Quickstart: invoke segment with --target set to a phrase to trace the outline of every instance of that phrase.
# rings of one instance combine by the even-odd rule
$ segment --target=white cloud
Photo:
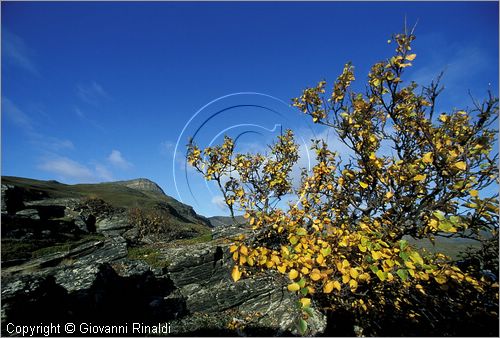
[[[163,155],[172,155],[174,151],[175,147],[175,143],[174,143],[170,141],[164,141],[160,143],[160,153]]]
[[[227,211],[227,206],[224,199],[221,195],[217,195],[212,198],[211,202],[215,205],[220,209],[224,211]]]
[[[77,116],[81,118],[85,118],[86,116],[82,110],[81,110],[77,107],[75,107],[75,112]]]
[[[498,62],[494,55],[490,53],[481,46],[470,43],[466,45],[452,44],[448,44],[440,34],[433,34],[428,36],[419,37],[419,40],[424,40],[426,45],[429,46],[428,53],[425,57],[428,61],[424,64],[420,63],[418,54],[413,66],[409,71],[408,81],[415,81],[417,84],[427,86],[442,72],[444,73],[440,83],[446,88],[437,101],[437,110],[447,110],[455,108],[466,108],[464,107],[471,104],[471,100],[467,93],[470,89],[473,95],[481,95],[485,94],[488,87],[488,83],[497,81],[498,73],[491,71],[492,67],[497,66]],[[432,46],[439,46],[446,45],[446,48],[432,48]]]
[[[37,167],[40,169],[57,175],[64,180],[68,180],[82,182],[89,182],[95,180],[95,176],[89,168],[77,162],[65,157],[54,157],[56,158],[46,159]]]
[[[106,181],[113,181],[114,179],[112,174],[110,170],[105,166],[101,164],[96,164],[95,166],[95,170],[96,176]]]
[[[41,75],[40,74],[31,57],[32,51],[28,48],[23,39],[16,35],[8,31],[4,31],[3,39],[2,44],[2,55],[5,60],[9,63],[16,66],[21,68],[37,76]]]
[[[112,165],[117,167],[121,169],[127,169],[133,166],[132,165],[132,164],[126,160],[125,160],[120,151],[116,150],[112,150],[111,154],[109,155],[107,159]]]
[[[67,139],[62,139],[37,133],[31,133],[30,135],[32,138],[32,142],[40,148],[51,151],[71,150],[75,149],[73,142]]]
[[[70,183],[93,183],[107,181],[113,181],[114,179],[112,173],[104,164],[96,163],[93,167],[85,165],[66,157],[59,156],[51,153],[47,158],[43,159],[41,163],[38,165],[38,169],[54,174],[59,181]]]
[[[65,149],[74,149],[73,143],[67,139],[62,139],[46,135],[38,132],[36,126],[30,117],[7,97],[2,97],[2,113],[15,125],[23,130],[26,134],[30,142],[36,145],[37,148],[52,151],[57,151]]]
[[[74,112],[78,117],[78,118],[87,123],[88,123],[97,129],[103,131],[105,130],[102,126],[92,119],[88,117],[86,113],[81,109],[78,107],[74,107]]]
[[[103,99],[109,99],[110,97],[100,84],[94,81],[89,84],[77,84],[77,88],[76,90],[78,97],[87,103],[91,104],[95,106],[99,106],[99,105]]]
[[[33,125],[31,118],[14,104],[11,100],[6,97],[2,97],[2,114],[3,114],[16,125],[21,128],[25,129],[27,131],[33,129]]]

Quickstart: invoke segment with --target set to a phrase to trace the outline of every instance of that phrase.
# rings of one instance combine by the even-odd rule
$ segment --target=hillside
[[[45,181],[26,178],[7,176],[2,176],[2,185],[11,185],[25,190],[24,198],[30,200],[35,200],[51,198],[88,198],[101,199],[115,207],[119,207],[128,209],[133,208],[153,208],[159,204],[165,206],[175,222],[180,226],[184,224],[199,224],[205,226],[210,226],[210,222],[206,218],[195,213],[191,206],[184,204],[165,194],[161,188],[155,183],[146,179],[141,179],[93,184],[81,184],[69,185],[60,183],[56,181]]]
[[[55,181],[44,181],[15,177],[2,177],[2,242],[1,249],[2,269],[1,273],[2,295],[2,336],[7,336],[6,323],[15,322],[19,325],[44,322],[63,325],[68,322],[77,323],[101,323],[125,326],[132,322],[141,322],[151,326],[169,322],[173,336],[290,335],[297,333],[294,319],[289,310],[299,301],[296,297],[282,290],[282,280],[279,276],[266,274],[251,276],[237,283],[230,281],[232,258],[229,248],[235,236],[251,231],[246,224],[213,228],[207,219],[196,214],[190,206],[183,204],[168,196],[153,182],[143,179],[97,184],[66,185]],[[326,318],[316,309],[312,314],[311,330],[313,334],[323,332],[326,327]],[[145,334],[129,332],[128,335],[142,336]]]
[[[232,217],[228,216],[213,216],[208,218],[210,222],[213,227],[221,227],[233,225],[234,223],[239,224],[245,223],[245,218],[242,216],[235,216],[234,221]]]

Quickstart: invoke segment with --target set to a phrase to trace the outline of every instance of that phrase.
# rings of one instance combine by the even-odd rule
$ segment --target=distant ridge
[[[228,226],[236,224],[241,224],[246,223],[245,217],[241,216],[235,216],[234,221],[232,217],[228,216],[214,216],[208,218],[210,222],[213,227],[226,226]]]
[[[52,180],[48,181],[19,177],[6,176],[1,176],[2,190],[2,195],[9,186],[15,187],[16,191],[23,191],[23,198],[30,201],[33,200],[63,198],[99,198],[116,207],[128,209],[133,208],[139,208],[152,209],[159,208],[166,211],[171,217],[172,222],[181,228],[189,227],[193,225],[200,225],[204,227],[212,227],[210,221],[203,216],[197,214],[191,206],[183,203],[170,196],[166,195],[159,185],[148,179],[142,178],[113,182],[107,182],[91,184],[75,184],[69,185]]]
[[[162,195],[166,195],[164,191],[161,188],[161,187],[154,182],[148,179],[144,178],[137,178],[139,179],[135,179],[122,181],[109,182],[116,184],[125,186],[134,189],[141,191],[152,192],[162,194]]]

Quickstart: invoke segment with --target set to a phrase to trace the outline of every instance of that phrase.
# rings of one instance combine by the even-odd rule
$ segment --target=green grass
[[[15,240],[3,239],[1,242],[1,256],[2,262],[4,262],[19,259],[28,259],[32,257],[32,252],[40,248],[41,245],[44,245],[39,241],[19,241]]]
[[[89,234],[75,240],[70,240],[63,242],[57,242],[53,240],[22,240],[24,241],[4,238],[1,242],[1,258],[3,262],[19,259],[23,260],[40,257],[57,252],[66,252],[80,245],[91,241],[104,239],[104,236],[97,234]]]
[[[128,249],[128,253],[127,257],[132,260],[142,260],[147,263],[150,267],[161,268],[168,267],[169,262],[165,260],[160,257],[160,253],[157,249],[150,247],[133,247]]]
[[[50,254],[64,252],[68,252],[73,249],[83,244],[92,241],[104,240],[104,236],[95,234],[87,235],[76,241],[62,243],[46,247],[36,250],[32,252],[32,258],[37,258],[45,256]]]
[[[210,233],[192,238],[184,239],[180,239],[172,241],[172,244],[177,245],[190,245],[209,242],[212,240],[212,235],[213,234]]]
[[[65,244],[61,244],[42,248],[37,250],[32,253],[32,258],[38,258],[49,255],[54,253],[69,252],[72,246],[68,243]]]

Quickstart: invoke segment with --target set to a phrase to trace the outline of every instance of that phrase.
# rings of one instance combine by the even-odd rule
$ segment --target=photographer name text
[[[151,325],[138,322],[126,323],[118,325],[105,325],[89,323],[82,323],[50,324],[24,325],[16,325],[13,323],[8,323],[6,327],[7,333],[11,335],[26,337],[43,336],[48,337],[48,336],[68,334],[83,335],[93,335],[97,334],[106,335],[108,334],[113,335],[117,334],[122,335],[132,334],[143,335],[155,334],[156,335],[168,335],[171,331],[170,323],[159,323],[155,325]]]

